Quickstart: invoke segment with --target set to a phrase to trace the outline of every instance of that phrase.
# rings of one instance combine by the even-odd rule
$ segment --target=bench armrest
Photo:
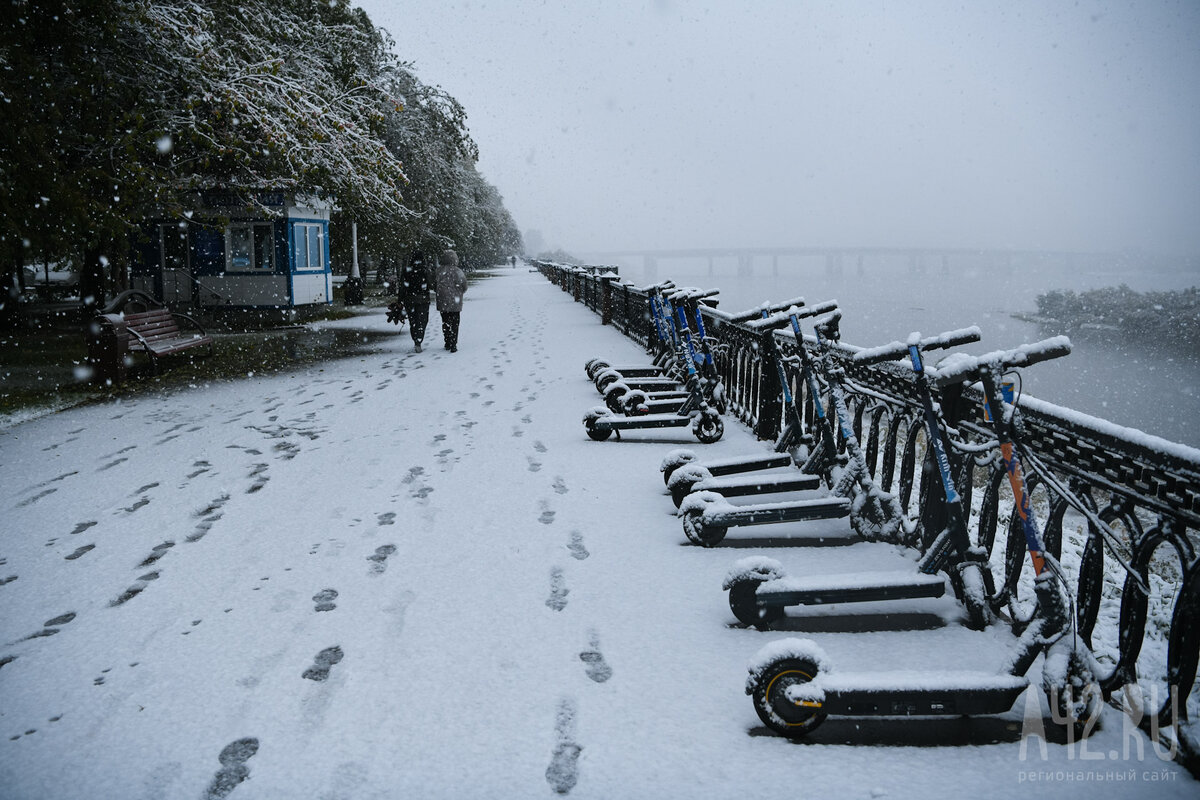
[[[202,337],[207,335],[201,325],[194,319],[187,314],[172,312],[172,316],[177,319],[181,319],[185,320],[194,328],[198,331]]]

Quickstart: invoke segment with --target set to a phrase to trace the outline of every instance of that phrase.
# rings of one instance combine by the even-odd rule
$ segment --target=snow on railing
[[[1105,694],[1147,710],[1142,725],[1200,718],[1200,691],[1195,690],[1200,620],[1200,450],[1026,396],[1017,399],[1034,512],[1043,529],[1047,549],[1063,564],[1072,583],[1080,632],[1097,656]],[[901,350],[899,342],[870,350],[840,343],[854,424],[872,472],[882,489],[895,492],[927,545],[942,527],[944,514],[940,485],[926,465],[925,433],[908,363],[865,363]],[[989,552],[998,609],[1014,622],[1028,616],[1033,606],[1032,574],[1006,476],[984,415],[981,390],[947,380],[935,398],[956,440],[960,494],[969,502],[972,540]],[[798,347],[816,347],[810,333],[799,342],[789,328],[749,321],[805,302],[797,298],[740,314],[703,308],[707,334],[716,340],[717,363],[732,413],[752,427],[760,439],[775,439],[785,422],[777,369],[762,364],[762,336],[776,336],[793,396],[803,405],[805,425],[813,424],[813,404],[795,361]],[[635,341],[651,349],[657,345],[649,308],[649,289],[575,267],[534,261],[540,272]],[[987,357],[955,357],[943,362],[942,373],[960,372],[968,379]],[[1018,349],[1000,354],[1024,353],[1031,364],[1042,354]],[[1126,574],[1123,562],[1141,574],[1137,580]]]

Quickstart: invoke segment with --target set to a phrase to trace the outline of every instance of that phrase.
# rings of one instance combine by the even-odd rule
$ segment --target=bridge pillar
[[[657,261],[655,257],[648,255],[644,257],[644,279],[647,284],[655,282],[658,275]]]
[[[773,254],[772,259],[772,275],[778,278],[779,272],[779,258],[778,254]]]
[[[856,273],[858,277],[865,277],[864,255],[860,253],[857,257],[856,264]]]
[[[738,268],[737,273],[739,277],[751,277],[753,274],[753,255],[738,255]]]
[[[707,274],[709,277],[713,277],[715,273],[714,263],[714,259],[711,255],[707,259]]]
[[[944,253],[941,257],[941,274],[945,276],[951,275],[950,274],[949,255]]]
[[[830,252],[826,253],[825,260],[825,267],[826,275],[830,277],[841,277],[843,273],[842,252]]]

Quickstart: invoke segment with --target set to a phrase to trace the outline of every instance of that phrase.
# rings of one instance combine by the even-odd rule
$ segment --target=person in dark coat
[[[421,352],[422,344],[429,318],[430,288],[430,280],[428,267],[424,253],[420,250],[415,250],[402,268],[399,277],[399,297],[406,311],[410,324],[410,331],[416,352]]]
[[[451,352],[457,352],[458,335],[463,298],[467,285],[465,274],[458,266],[458,258],[454,250],[446,250],[441,254],[436,275],[436,305],[441,317],[445,348]]]

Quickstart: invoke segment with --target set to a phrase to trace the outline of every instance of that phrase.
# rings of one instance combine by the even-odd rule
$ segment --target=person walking
[[[436,275],[436,304],[441,318],[445,348],[451,352],[457,352],[458,337],[463,297],[467,287],[465,273],[459,268],[457,254],[452,250],[446,250],[441,254]]]
[[[407,313],[415,352],[422,352],[422,344],[429,318],[430,288],[430,274],[424,253],[419,249],[414,251],[402,268],[399,277],[399,297]]]

